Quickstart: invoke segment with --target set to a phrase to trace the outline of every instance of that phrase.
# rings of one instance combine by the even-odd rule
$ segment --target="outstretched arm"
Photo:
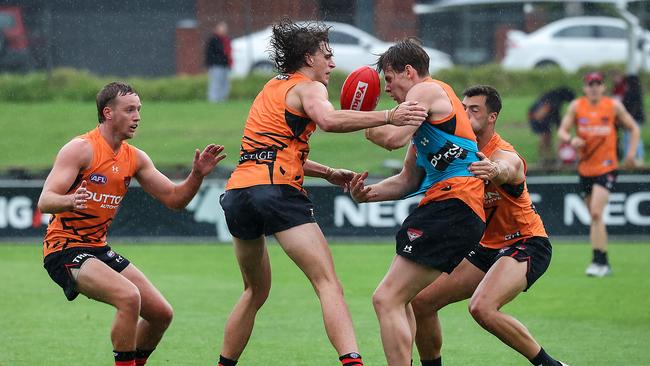
[[[348,190],[350,181],[355,174],[354,172],[346,169],[342,169],[332,168],[308,159],[303,166],[304,171],[306,176],[322,178],[328,181],[329,183],[343,187],[346,191]]]
[[[478,178],[491,181],[497,185],[508,184],[519,184],[525,180],[525,176],[524,165],[521,159],[516,153],[502,150],[496,150],[489,158],[480,152],[478,154],[480,161],[472,163],[469,168],[470,172]]]
[[[400,125],[410,125],[419,126],[424,120],[426,116],[425,109],[412,102],[406,102],[401,104],[393,110],[371,111],[335,110],[333,106],[329,101],[326,87],[318,82],[299,83],[295,88],[295,93],[290,92],[287,96],[287,105],[300,105],[304,111],[324,132],[350,132],[388,124]],[[294,94],[299,101],[291,101]]]
[[[138,181],[145,191],[164,204],[168,208],[180,210],[186,206],[196,194],[205,176],[209,174],[220,161],[224,159],[226,155],[221,155],[224,146],[209,144],[202,152],[196,148],[192,170],[188,176],[183,182],[176,184],[159,171],[157,170],[149,156],[141,150],[137,150],[138,154],[138,168],[135,176]]]
[[[80,182],[77,188],[71,192],[77,178],[83,169],[89,165],[92,159],[92,148],[85,140],[79,139],[74,139],[68,143],[59,151],[52,169],[49,174],[46,180],[38,202],[38,207],[41,212],[54,214],[67,211],[76,210],[82,210],[86,208],[86,203],[89,198],[89,194],[86,188],[86,181]]]
[[[423,171],[417,167],[415,163],[416,157],[414,148],[409,148],[407,152],[402,171],[396,175],[390,177],[372,185],[366,186],[365,183],[368,173],[356,174],[350,183],[350,193],[353,199],[357,202],[375,202],[401,199],[407,194],[416,190],[423,176]]]

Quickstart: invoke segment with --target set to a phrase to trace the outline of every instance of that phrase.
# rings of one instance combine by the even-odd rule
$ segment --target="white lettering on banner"
[[[225,189],[223,184],[203,184],[200,190],[197,194],[187,206],[186,209],[194,214],[194,220],[197,222],[206,222],[215,224],[217,239],[222,242],[230,242],[232,238],[229,232],[225,218],[225,215],[219,203],[220,196],[224,193]]]
[[[624,226],[630,224],[641,226],[646,226],[650,225],[650,216],[642,215],[639,208],[643,202],[650,202],[650,192],[637,192],[628,196],[624,193],[612,193],[609,197],[609,201],[604,210],[603,215],[603,219],[606,225],[615,226]],[[568,226],[573,225],[576,218],[583,225],[590,225],[591,221],[589,210],[581,197],[577,194],[567,194],[564,198],[564,224]]]
[[[625,216],[631,224],[642,226],[650,226],[650,216],[644,216],[640,214],[639,207],[642,202],[650,202],[650,192],[638,192],[630,195],[627,199],[625,207]]]
[[[367,226],[377,228],[381,228],[392,227],[401,225],[410,212],[410,208],[418,203],[422,197],[418,196],[398,201],[378,202],[359,204],[355,203],[351,197],[342,195],[334,198],[334,224],[337,228],[345,226],[346,222],[355,227],[362,227]]]
[[[0,228],[6,228],[8,227],[16,229],[24,229],[29,228],[32,224],[33,216],[32,201],[30,198],[23,196],[17,196],[9,198],[5,197],[0,197]]]

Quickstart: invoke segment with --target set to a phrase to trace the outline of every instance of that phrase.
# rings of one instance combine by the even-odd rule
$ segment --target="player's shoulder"
[[[61,148],[60,152],[64,152],[73,154],[77,154],[84,155],[82,154],[92,153],[93,149],[93,145],[90,140],[82,136],[78,136],[72,139]]]

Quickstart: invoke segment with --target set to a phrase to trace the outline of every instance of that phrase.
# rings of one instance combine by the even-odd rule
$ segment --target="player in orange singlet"
[[[343,169],[334,169],[309,160],[309,138],[318,126],[324,131],[345,132],[391,123],[420,125],[426,116],[425,110],[414,103],[402,103],[395,111],[392,121],[388,120],[386,111],[336,111],[328,100],[327,86],[330,73],[335,66],[333,55],[328,43],[328,28],[321,23],[295,24],[286,19],[273,26],[271,42],[272,56],[280,74],[269,81],[258,95],[252,105],[244,128],[239,163],[228,181],[225,192],[220,200],[234,243],[235,251],[244,282],[244,291],[226,323],[219,365],[232,366],[236,364],[250,338],[257,313],[268,297],[271,285],[271,270],[264,235],[274,235],[280,245],[310,280],[320,300],[325,328],[330,341],[338,353],[341,364],[345,366],[362,365],[350,316],[327,243],[314,218],[314,207],[304,191],[302,183],[305,176],[320,177],[335,185],[347,186],[354,173]]]
[[[405,197],[424,193],[424,197],[414,211],[405,219],[396,235],[396,250],[392,264],[373,295],[373,303],[379,322],[383,347],[388,366],[409,366],[411,361],[413,338],[415,334],[415,321],[410,304],[411,299],[431,283],[443,272],[451,272],[464,256],[480,239],[485,227],[483,205],[484,182],[469,172],[470,163],[479,161],[475,134],[461,102],[449,85],[431,78],[428,73],[429,58],[416,39],[406,39],[397,43],[380,56],[376,66],[384,73],[385,91],[397,102],[414,101],[427,108],[429,118],[420,126],[397,129],[392,126],[384,126],[367,130],[367,137],[376,144],[391,149],[410,143],[401,173],[365,187],[366,173],[354,175],[350,191],[356,202],[372,202],[401,199]]]
[[[99,124],[97,128],[68,142],[58,153],[53,167],[45,182],[37,207],[43,212],[52,214],[43,245],[44,266],[50,276],[63,290],[68,300],[72,301],[81,293],[89,298],[112,305],[117,311],[110,333],[116,366],[144,365],[164,334],[172,319],[172,308],[165,298],[138,268],[108,246],[106,238],[107,231],[133,178],[137,179],[144,190],[170,208],[181,209],[187,205],[197,192],[203,179],[225,155],[221,155],[223,146],[209,145],[201,152],[196,149],[191,174],[181,183],[175,184],[155,168],[151,159],[142,151],[124,142],[133,137],[140,122],[140,97],[128,84],[114,82],[103,87],[96,96]]]
[[[599,72],[590,72],[584,78],[584,96],[575,100],[570,104],[558,130],[558,137],[561,141],[569,143],[578,151],[580,186],[591,216],[590,237],[593,253],[592,263],[585,270],[588,276],[603,277],[612,273],[607,254],[607,232],[603,217],[604,208],[608,202],[609,194],[614,188],[616,180],[618,164],[617,155],[617,124],[630,131],[630,140],[624,161],[624,168],[635,168],[634,158],[640,136],[639,127],[620,101],[605,96],[604,76]],[[577,136],[571,136],[571,131],[575,127]]]
[[[563,364],[548,355],[519,321],[500,311],[501,307],[510,302],[523,291],[527,290],[546,270],[550,264],[552,249],[541,219],[535,210],[526,186],[526,163],[513,147],[495,132],[495,126],[501,107],[501,98],[493,87],[480,85],[465,89],[463,102],[476,134],[482,160],[471,165],[470,171],[486,182],[483,204],[486,217],[486,230],[481,239],[450,274],[443,274],[411,301],[417,323],[416,342],[423,366],[441,366],[442,331],[438,317],[438,310],[451,303],[471,298],[469,309],[473,317],[480,325],[527,358],[533,365],[558,366]]]

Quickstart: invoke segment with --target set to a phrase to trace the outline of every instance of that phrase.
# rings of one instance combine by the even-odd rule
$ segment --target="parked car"
[[[507,69],[529,69],[537,67],[558,66],[564,70],[572,72],[585,65],[598,65],[606,63],[625,63],[627,59],[628,41],[627,25],[621,18],[586,16],[565,18],[551,23],[529,34],[516,30],[512,30],[507,33],[506,48],[506,55],[502,62],[502,66]],[[645,39],[650,41],[650,32],[642,30],[638,35],[641,45]],[[645,59],[648,53],[645,51]]]
[[[346,23],[326,22],[327,25],[332,27],[329,33],[329,41],[334,54],[334,58],[338,71],[349,72],[363,65],[370,65],[376,62],[377,56],[393,44],[380,40],[362,30]],[[232,40],[233,63],[232,76],[244,76],[257,71],[272,73],[274,68],[267,51],[271,34],[271,26],[260,31]],[[430,58],[430,73],[443,68],[448,68],[453,66],[450,56],[440,51],[430,48],[424,47]]]
[[[29,52],[29,44],[27,32],[23,22],[22,8],[17,6],[2,6],[0,9],[0,71],[23,71],[28,70],[31,66],[31,58]]]

